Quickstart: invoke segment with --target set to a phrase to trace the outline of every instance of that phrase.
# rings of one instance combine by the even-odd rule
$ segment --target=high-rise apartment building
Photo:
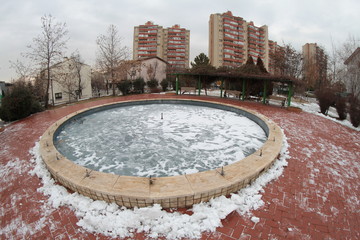
[[[182,28],[178,25],[174,25],[174,26],[164,29],[164,59],[171,65],[178,68],[189,68],[190,44],[190,31],[184,28]]]
[[[142,58],[146,58],[153,57],[157,56],[163,58],[163,27],[156,25],[149,21],[143,25],[138,26],[134,27],[134,31],[133,52],[133,59],[136,60]]]
[[[188,68],[189,64],[190,48],[189,49],[190,41],[190,31],[177,25],[167,28],[163,28],[162,26],[156,25],[152,22],[148,21],[146,24],[134,27],[133,55],[133,59],[135,60],[143,58],[155,57],[156,56],[161,58],[168,62],[172,67],[181,68]]]
[[[234,67],[239,66],[245,63],[250,55],[256,63],[257,58],[260,57],[269,72],[270,60],[270,47],[275,48],[276,42],[270,41],[268,38],[268,28],[266,25],[259,27],[255,26],[253,22],[246,22],[242,17],[233,16],[232,11],[227,12],[222,14],[218,13],[210,15],[209,26],[209,56],[211,64],[215,67],[225,66]]]
[[[307,43],[302,47],[303,61],[303,73],[305,84],[307,88],[313,90],[318,88],[327,77],[327,57],[325,53],[323,48],[319,47],[316,43]]]

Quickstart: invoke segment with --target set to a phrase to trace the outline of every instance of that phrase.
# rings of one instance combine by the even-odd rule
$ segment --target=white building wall
[[[91,68],[89,65],[83,64],[81,70],[82,83],[84,84],[83,87],[84,87],[82,91],[82,97],[80,98],[84,99],[91,98],[92,96],[91,76]]]
[[[73,59],[67,59],[62,62],[55,65],[51,68],[52,84],[49,89],[49,104],[53,104],[53,99],[55,105],[77,100],[74,96],[71,96],[66,88],[65,84],[61,83],[64,79],[66,75],[68,81],[77,86],[78,81],[78,77],[76,71],[73,67],[75,63]],[[93,97],[92,96],[91,79],[91,67],[82,63],[80,72],[81,78],[82,90],[82,94],[81,99],[85,99]]]
[[[166,73],[167,63],[159,58],[157,57],[147,59],[139,60],[139,62],[136,68],[136,74],[134,78],[143,78],[145,82],[149,81],[151,77],[148,72],[149,71],[151,65],[151,67],[155,73],[155,78],[159,83],[164,79],[166,79]],[[130,79],[130,75],[128,75],[128,79]]]
[[[351,56],[345,62],[345,63],[347,67],[346,72],[346,76],[344,77],[346,86],[347,92],[351,93],[360,98],[360,48],[357,48]]]

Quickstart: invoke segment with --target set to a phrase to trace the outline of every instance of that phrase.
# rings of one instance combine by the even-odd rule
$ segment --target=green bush
[[[11,89],[2,100],[0,111],[0,118],[5,121],[13,121],[24,118],[34,113],[38,112],[42,110],[40,103],[36,100],[34,95],[32,93],[30,85],[27,85],[23,82],[16,82]]]
[[[167,89],[169,85],[169,81],[167,79],[163,79],[160,83],[161,87],[162,87],[162,91],[165,92]]]
[[[124,96],[129,94],[130,91],[132,87],[132,85],[131,81],[127,80],[122,80],[124,81],[120,81],[117,85],[118,89],[121,91]]]
[[[350,110],[349,108],[350,120],[351,122],[354,127],[358,127],[360,124],[360,100],[354,97],[353,98],[350,102]]]
[[[156,79],[152,79],[147,82],[147,86],[151,89],[156,89],[158,86],[159,85],[157,80]]]
[[[145,93],[144,92],[144,88],[146,84],[143,78],[138,78],[134,80],[133,83],[133,87],[135,92]]]

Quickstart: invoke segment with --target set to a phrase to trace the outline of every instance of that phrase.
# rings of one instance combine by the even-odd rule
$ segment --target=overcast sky
[[[8,81],[17,77],[15,71],[10,68],[9,60],[16,61],[17,59],[25,61],[20,55],[28,50],[26,46],[32,43],[32,39],[41,33],[41,15],[50,14],[59,22],[66,22],[69,35],[67,54],[69,55],[77,49],[86,63],[93,66],[95,62],[97,47],[95,41],[98,34],[105,34],[107,27],[111,24],[116,25],[123,40],[122,44],[132,49],[133,30],[135,26],[143,24],[149,20],[164,27],[170,27],[177,24],[190,30],[190,59],[193,60],[199,53],[203,52],[208,55],[208,23],[210,14],[232,11],[233,15],[242,17],[247,21],[253,21],[256,26],[268,25],[269,29],[269,39],[276,41],[280,44],[289,43],[299,50],[304,43],[316,42],[330,52],[332,44],[339,45],[347,39],[350,34],[356,38],[360,38],[360,0],[354,0],[216,0],[104,0],[100,1],[90,0],[5,0],[1,2],[0,13],[0,81]]]

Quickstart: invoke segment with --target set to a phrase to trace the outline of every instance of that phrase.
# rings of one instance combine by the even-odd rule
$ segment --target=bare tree
[[[51,75],[51,66],[62,58],[63,52],[66,48],[66,44],[68,40],[65,36],[69,33],[66,29],[66,23],[54,22],[55,18],[50,15],[44,15],[41,19],[42,29],[42,33],[38,36],[33,39],[33,45],[29,45],[30,52],[26,53],[25,56],[33,60],[41,69],[45,68],[46,70],[45,78],[46,82],[46,93],[48,93],[51,86],[51,93],[53,97],[53,89]],[[45,107],[47,108],[49,100],[49,94],[45,94]],[[54,99],[52,96],[52,102],[54,106]]]
[[[99,50],[97,58],[97,63],[101,69],[109,74],[111,83],[112,84],[113,94],[115,97],[115,86],[117,81],[116,76],[116,70],[122,62],[126,60],[128,56],[128,48],[125,46],[121,46],[121,39],[118,35],[118,31],[115,25],[110,25],[107,31],[107,35],[102,35],[102,34],[98,36],[96,42],[98,46]]]
[[[333,83],[340,82],[344,83],[344,81],[346,73],[346,67],[344,63],[347,59],[356,49],[356,48],[360,46],[360,39],[353,37],[355,36],[349,35],[345,42],[341,43],[337,47],[333,41],[332,42],[332,47],[330,56],[329,60],[330,64],[329,72],[329,76]]]
[[[335,48],[337,56],[338,55],[341,62],[342,63],[344,63],[347,58],[360,46],[360,39],[353,36],[354,35],[349,35],[345,42],[340,45],[340,47],[336,48]]]
[[[35,75],[34,86],[33,91],[34,95],[39,102],[40,102],[44,101],[45,97],[48,93],[46,92],[46,88],[47,84],[45,80],[43,79],[41,79],[41,75],[37,75],[36,77]]]
[[[126,61],[126,65],[127,65],[125,68],[127,72],[127,75],[131,77],[129,78],[132,80],[134,80],[138,74],[140,74],[141,71],[143,66],[145,66],[145,64],[138,60],[129,60],[131,61]]]
[[[15,61],[17,62],[10,61],[10,68],[13,68],[17,74],[19,78],[19,80],[25,80],[31,75],[32,69],[30,64],[26,64],[22,61],[18,60]]]
[[[354,98],[360,99],[360,59],[359,55],[360,39],[356,39],[354,36],[350,36],[338,49],[338,54],[344,69],[344,73],[341,77],[343,78],[343,83],[346,85],[347,91],[351,93]]]
[[[156,79],[157,70],[158,64],[158,62],[156,62],[153,64],[150,63],[148,67],[147,65],[147,72],[148,80],[151,80]]]
[[[343,71],[345,69],[340,69],[339,66],[342,65],[340,61],[339,54],[337,54],[337,48],[334,43],[331,37],[331,44],[332,42],[331,51],[329,55],[329,66],[328,71],[329,80],[333,82],[337,82],[339,73]]]
[[[98,72],[93,72],[91,76],[91,84],[93,92],[93,95],[100,96],[100,91],[106,89],[105,82],[105,78],[103,74]]]
[[[133,81],[136,76],[136,75],[140,73],[143,66],[146,66],[139,60],[126,60],[128,61],[123,61],[116,70],[116,78],[121,81],[122,80],[130,80],[128,79],[129,77],[131,81],[132,79]]]
[[[77,81],[77,91],[76,89],[77,96],[80,100],[82,96],[82,91],[84,88],[84,83],[82,82],[82,78],[81,71],[84,64],[82,59],[79,53],[77,52],[76,52],[72,54],[71,58],[73,62],[71,69],[76,74],[74,74]]]
[[[295,49],[293,47],[291,44],[284,44],[284,46],[282,47],[277,48],[274,53],[271,53],[271,57],[273,61],[274,65],[275,72],[283,76],[286,76],[295,78],[299,79],[302,73],[302,65],[303,63],[302,58],[302,54]]]

